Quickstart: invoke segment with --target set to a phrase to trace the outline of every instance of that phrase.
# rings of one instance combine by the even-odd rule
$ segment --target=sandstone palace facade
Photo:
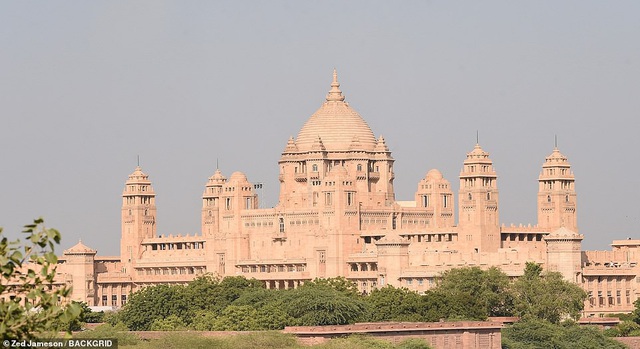
[[[146,286],[167,283],[183,285],[204,272],[222,276],[243,276],[263,281],[267,288],[293,288],[310,279],[343,276],[355,282],[364,293],[389,284],[421,292],[433,287],[438,274],[450,268],[476,266],[483,268],[497,266],[513,278],[522,275],[526,261],[541,263],[545,269],[562,273],[567,280],[581,284],[589,295],[585,308],[585,316],[631,311],[635,300],[640,296],[640,240],[613,241],[611,251],[582,251],[577,222],[577,201],[574,175],[567,158],[556,148],[543,161],[537,198],[538,222],[535,226],[500,226],[498,178],[488,153],[476,144],[463,161],[457,198],[457,224],[454,194],[449,181],[437,170],[432,170],[418,183],[413,201],[396,201],[394,193],[394,160],[384,138],[376,137],[365,121],[345,100],[335,73],[325,102],[306,122],[295,139],[289,139],[278,163],[280,188],[279,203],[273,208],[259,208],[257,190],[242,172],[235,172],[226,177],[218,170],[207,180],[202,198],[202,226],[200,235],[164,236],[157,233],[155,193],[148,175],[138,168],[128,176],[122,196],[121,255],[103,258],[81,242],[64,252],[59,264],[60,280],[73,286],[73,298],[95,306],[122,306],[132,292]]]

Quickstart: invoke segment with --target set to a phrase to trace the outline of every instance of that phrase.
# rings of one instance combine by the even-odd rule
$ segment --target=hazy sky
[[[473,149],[478,129],[482,147],[490,153],[499,177],[501,223],[536,223],[537,180],[544,158],[550,154],[557,134],[559,149],[568,157],[576,176],[579,233],[584,234],[583,249],[608,249],[612,239],[640,238],[640,125],[640,2],[634,1],[305,1],[1,1],[0,9],[0,224],[10,236],[17,236],[21,226],[40,216],[63,233],[63,249],[75,244],[79,238],[103,255],[119,254],[121,193],[128,175],[135,169],[137,154],[157,193],[159,234],[199,233],[201,197],[207,179],[216,169],[216,158],[224,175],[243,170],[251,182],[263,182],[266,206],[274,206],[278,192],[277,162],[289,136],[294,136],[325,98],[335,66],[346,100],[364,117],[377,137],[383,134],[396,161],[396,200],[409,200],[429,168],[438,168],[458,191],[458,176],[466,153]]]

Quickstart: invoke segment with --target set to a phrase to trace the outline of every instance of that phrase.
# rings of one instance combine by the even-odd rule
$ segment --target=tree
[[[186,326],[182,319],[176,315],[172,314],[165,318],[159,319],[154,320],[150,327],[150,331],[178,331],[185,330]]]
[[[639,324],[640,324],[640,299],[637,299],[634,303],[635,308],[632,313],[632,317],[633,321]]]
[[[366,305],[363,300],[354,297],[350,297],[341,292],[331,288],[307,286],[288,291],[283,295],[282,304],[288,315],[296,319],[296,324],[305,326],[338,325],[352,323],[363,316],[366,312]]]
[[[539,319],[531,316],[527,316],[520,321],[502,330],[502,347],[506,349],[544,349],[548,348],[567,349],[593,349],[608,348],[612,349],[621,348],[625,348],[624,344],[619,343],[604,336],[603,332],[595,327],[585,326],[580,326],[576,323],[571,321],[567,322],[562,325],[554,324],[548,321]]]
[[[485,270],[475,267],[453,269],[443,272],[439,278],[437,287],[426,294],[426,302],[429,307],[437,306],[440,318],[463,320],[483,320],[490,316],[511,316],[513,311],[513,296],[510,286],[510,281],[507,275],[496,267]],[[432,319],[434,314],[428,314],[427,318]]]
[[[230,305],[224,309],[218,318],[213,323],[213,330],[220,331],[245,331],[258,330],[257,316],[258,316],[256,309],[251,306],[238,306]]]
[[[183,294],[188,303],[188,306],[192,314],[201,310],[207,310],[219,314],[236,300],[246,293],[263,291],[264,287],[261,282],[255,279],[247,279],[242,276],[227,277],[221,280],[207,273],[206,275],[196,278],[185,287]],[[190,320],[185,319],[188,325]]]
[[[556,324],[567,317],[578,319],[584,306],[584,301],[588,295],[577,285],[563,279],[562,274],[555,272],[542,272],[542,268],[536,263],[528,262],[525,268],[524,275],[517,280],[514,284],[514,315],[522,317],[527,316],[533,316]]]
[[[341,276],[333,278],[317,278],[312,281],[308,281],[303,284],[302,287],[322,287],[335,290],[344,294],[350,297],[357,297],[360,293],[357,286],[354,282],[347,279]]]
[[[188,300],[184,297],[183,286],[159,285],[145,288],[132,294],[128,303],[121,309],[117,315],[118,320],[123,322],[130,330],[144,331],[149,330],[154,321],[163,319],[171,315],[175,315],[181,318],[184,323],[190,322],[193,316],[188,307]]]
[[[0,297],[5,300],[0,302],[0,336],[4,339],[31,339],[39,336],[46,332],[56,330],[56,325],[66,322],[70,322],[79,316],[81,309],[79,305],[74,303],[62,305],[61,301],[70,295],[71,289],[65,285],[61,287],[54,287],[56,273],[57,257],[54,252],[54,246],[60,243],[61,235],[57,230],[45,228],[43,219],[39,218],[24,227],[23,233],[27,235],[24,244],[20,240],[10,241],[3,235],[0,227]]]
[[[388,285],[382,288],[373,290],[369,296],[365,298],[366,302],[369,307],[369,312],[368,321],[421,321],[423,320],[420,314],[422,306],[421,296],[415,292],[404,288],[396,288],[390,285]]]
[[[275,303],[271,304],[267,304],[257,309],[257,316],[256,320],[259,330],[279,330],[283,329],[288,325],[293,324],[295,320],[290,316],[289,316],[285,310],[283,310],[281,305]]]

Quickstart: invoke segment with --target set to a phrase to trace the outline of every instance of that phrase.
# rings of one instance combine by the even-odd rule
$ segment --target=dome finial
[[[338,81],[337,75],[337,71],[334,67],[333,76],[333,81],[331,84],[331,89],[328,94],[326,98],[327,101],[344,101],[345,97],[343,96],[341,91],[339,88],[340,85]]]

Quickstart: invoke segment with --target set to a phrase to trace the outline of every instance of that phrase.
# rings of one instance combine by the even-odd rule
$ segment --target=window
[[[231,198],[226,198],[225,201],[225,208],[226,210],[230,210],[232,206],[231,203]]]
[[[106,295],[103,295],[102,298],[102,306],[107,306],[107,301],[108,299]]]
[[[318,250],[319,262],[321,264],[325,264],[326,262],[326,251],[322,250],[320,250],[319,252]]]
[[[252,207],[251,202],[251,198],[247,197],[249,198],[245,198],[245,208],[247,209],[251,209]]]
[[[318,166],[317,164],[313,164],[312,167],[312,172],[318,172]]]
[[[332,193],[328,192],[330,193],[325,193],[325,205],[330,206],[328,205],[332,205]]]
[[[429,207],[429,195],[423,195],[422,198],[422,206],[425,207]]]
[[[551,198],[548,194],[547,198],[547,202],[550,203],[551,202]]]
[[[350,193],[352,192],[348,193],[347,194],[347,205],[349,206],[353,205],[353,199],[354,193]]]
[[[470,193],[468,193],[468,200],[472,200],[472,194]]]
[[[219,253],[218,256],[218,273],[224,275],[226,270],[225,269],[225,254],[223,253]]]
[[[448,203],[449,199],[448,201],[448,195],[444,195],[442,196],[443,198],[443,207],[446,208],[448,207],[449,201]]]
[[[117,306],[117,295],[112,295],[112,306]]]
[[[284,220],[283,218],[279,218],[279,231],[280,233],[284,233],[285,231],[285,225]]]
[[[357,166],[357,171],[360,172],[362,171],[362,166],[363,165],[359,164]]]
[[[491,194],[489,191],[487,194],[487,200],[491,200]]]
[[[127,300],[127,296],[125,295],[121,295],[121,304],[124,306],[126,304]]]

